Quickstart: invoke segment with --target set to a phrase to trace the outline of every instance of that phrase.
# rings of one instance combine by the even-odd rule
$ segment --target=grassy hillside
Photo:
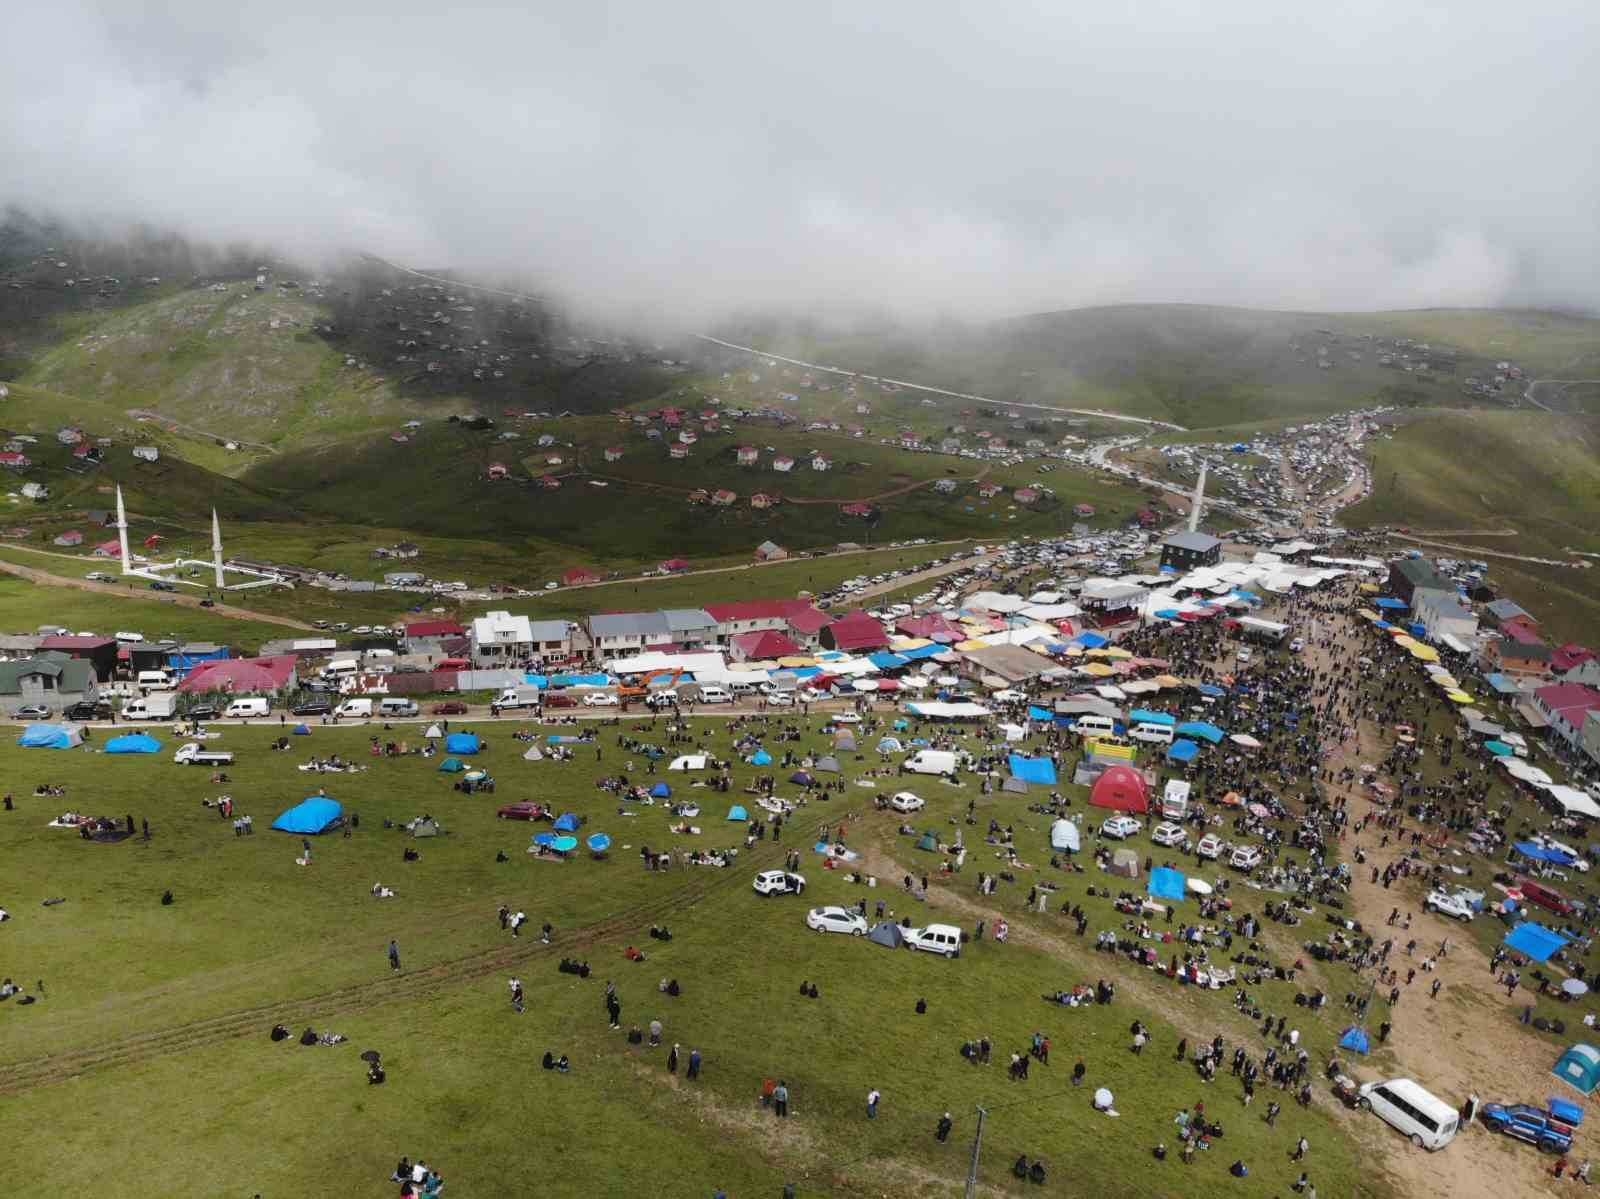
[[[1344,514],[1350,527],[1384,524],[1410,527],[1416,535],[1439,534],[1439,539],[1487,551],[1562,559],[1567,549],[1600,552],[1600,418],[1552,415],[1533,411],[1505,412],[1427,411],[1371,445],[1375,494]],[[1600,638],[1600,602],[1588,571],[1487,557],[1492,574],[1506,592],[1548,621],[1555,636]],[[1469,536],[1468,532],[1516,531],[1511,537]]]
[[[1460,381],[1500,359],[1516,361],[1532,376],[1586,369],[1600,359],[1600,322],[1536,313],[1453,310],[1367,314],[1309,314],[1184,305],[1128,305],[1033,315],[980,328],[952,326],[929,332],[884,326],[853,336],[754,324],[737,331],[760,347],[810,360],[984,395],[998,400],[1102,408],[1200,428],[1343,410],[1368,403],[1437,404],[1460,399]],[[1456,349],[1455,370],[1419,375],[1379,366],[1380,340],[1400,337]]]

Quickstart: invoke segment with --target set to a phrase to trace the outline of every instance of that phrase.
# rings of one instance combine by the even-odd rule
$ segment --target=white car
[[[1245,870],[1252,870],[1262,862],[1262,853],[1258,848],[1252,845],[1241,845],[1234,848],[1229,858],[1229,866],[1236,869]]]
[[[593,692],[584,696],[582,703],[586,706],[594,707],[609,706],[618,706],[618,699],[614,694],[603,692]]]
[[[1181,826],[1168,820],[1159,824],[1152,830],[1151,839],[1155,844],[1168,847],[1185,845],[1189,839]]]
[[[1100,830],[1102,835],[1116,839],[1124,839],[1135,835],[1143,827],[1140,821],[1125,814],[1104,819]]]
[[[1026,702],[1027,696],[1023,693],[1015,690],[1007,689],[998,691],[993,693],[991,698],[999,702]]]
[[[868,932],[867,920],[856,911],[835,906],[812,908],[806,915],[806,926],[814,931],[843,933],[855,936],[863,936]]]
[[[1242,665],[1249,665],[1253,660],[1253,652],[1249,649],[1240,649],[1236,655],[1236,661]]]
[[[1220,836],[1207,833],[1200,841],[1196,847],[1196,852],[1198,856],[1212,860],[1217,860],[1228,846]]]
[[[1428,894],[1424,904],[1425,910],[1454,918],[1464,922],[1472,920],[1476,914],[1475,910],[1464,898],[1439,890],[1434,890]]]
[[[1305,647],[1305,642],[1303,638],[1296,638],[1292,639],[1289,645],[1290,652],[1297,653],[1302,652]]]
[[[795,702],[793,693],[784,691],[773,691],[765,696],[766,703],[773,706],[792,706]]]
[[[903,791],[894,795],[889,802],[890,807],[901,813],[910,813],[920,810],[925,807],[925,800],[908,791]]]
[[[854,713],[841,713],[832,717],[833,723],[840,724],[857,724],[861,723],[861,717]]]
[[[754,879],[753,890],[760,895],[802,894],[807,883],[803,876],[780,870],[769,870],[757,874]]]

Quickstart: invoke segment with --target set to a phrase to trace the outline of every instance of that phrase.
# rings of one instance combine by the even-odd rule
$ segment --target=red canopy
[[[1118,765],[1107,769],[1093,785],[1089,801],[1091,805],[1126,812],[1146,812],[1149,806],[1148,787],[1142,775],[1132,767]]]

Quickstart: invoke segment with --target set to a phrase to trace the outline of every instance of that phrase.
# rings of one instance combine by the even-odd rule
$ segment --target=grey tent
[[[537,761],[543,760],[544,756],[541,750],[536,746],[531,746],[523,755],[524,760]]]
[[[899,925],[892,921],[882,921],[873,927],[867,936],[869,941],[891,948],[899,948],[904,946],[905,942],[903,931]]]
[[[917,849],[921,850],[932,851],[937,851],[938,847],[935,831],[929,830],[924,832],[918,843]]]
[[[839,773],[841,768],[838,759],[832,756],[825,756],[818,759],[814,767],[815,771],[824,772]]]
[[[855,736],[848,732],[842,732],[835,737],[835,748],[840,752],[855,752],[857,748],[857,742]]]
[[[1076,852],[1080,850],[1081,843],[1079,829],[1073,821],[1063,818],[1053,822],[1050,835],[1051,845],[1053,850]]]
[[[1006,792],[1021,793],[1026,793],[1028,790],[1028,784],[1020,778],[1013,777],[1005,780],[1002,785],[1002,791]]]
[[[1115,850],[1110,868],[1110,873],[1117,876],[1127,878],[1137,878],[1140,873],[1139,855],[1136,851],[1126,848]]]
[[[439,828],[437,822],[431,819],[421,819],[412,827],[412,835],[417,838],[438,836]]]

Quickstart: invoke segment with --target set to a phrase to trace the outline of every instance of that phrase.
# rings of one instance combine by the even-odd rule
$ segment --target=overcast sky
[[[284,0],[244,7],[207,0],[22,0],[6,9],[7,63],[0,75],[0,199],[81,218],[149,221],[207,239],[253,238],[304,255],[365,248],[412,264],[463,268],[558,289],[607,311],[705,321],[743,306],[877,304],[910,315],[990,316],[1116,301],[1205,301],[1305,309],[1535,302],[1600,307],[1596,74],[1600,29],[1595,3],[1367,0],[1286,5],[1280,0],[929,3],[925,0],[783,3]]]

